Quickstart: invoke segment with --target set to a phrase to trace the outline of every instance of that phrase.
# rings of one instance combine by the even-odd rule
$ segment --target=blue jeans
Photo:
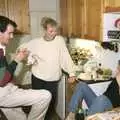
[[[98,112],[102,112],[106,110],[108,110],[112,108],[112,105],[110,101],[107,97],[103,95],[97,96],[96,95],[92,90],[87,84],[83,82],[79,82],[76,86],[75,90],[70,101],[69,106],[69,112],[75,112],[77,108],[78,108],[80,103],[82,103],[83,98],[84,99],[88,107],[88,111],[87,114],[90,115]]]

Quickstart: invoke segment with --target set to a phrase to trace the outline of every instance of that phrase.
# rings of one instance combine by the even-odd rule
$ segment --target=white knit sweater
[[[74,65],[70,55],[69,54],[68,50],[64,41],[64,38],[60,36],[56,36],[54,40],[50,41],[45,41],[43,37],[34,39],[29,42],[22,45],[21,47],[23,48],[27,48],[31,53],[33,55],[39,56],[37,60],[37,64],[33,64],[32,67],[32,74],[38,78],[42,79],[46,81],[55,81],[60,79],[62,71],[61,71],[62,69],[67,72],[70,76],[74,76],[75,70],[75,65]]]

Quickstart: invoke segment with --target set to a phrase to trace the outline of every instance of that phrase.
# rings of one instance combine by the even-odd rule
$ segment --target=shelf
[[[104,11],[105,13],[114,12],[120,12],[120,7],[109,7],[109,6],[105,8]]]

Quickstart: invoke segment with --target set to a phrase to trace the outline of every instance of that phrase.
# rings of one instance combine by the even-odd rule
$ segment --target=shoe
[[[75,113],[71,112],[70,112],[65,120],[75,120]]]

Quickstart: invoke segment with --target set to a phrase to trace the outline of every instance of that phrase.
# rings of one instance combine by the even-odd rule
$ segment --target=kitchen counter
[[[101,79],[95,80],[87,80],[77,79],[80,81],[87,82],[85,83],[89,84],[102,83],[106,82],[111,81],[111,77],[109,80],[99,80]]]

